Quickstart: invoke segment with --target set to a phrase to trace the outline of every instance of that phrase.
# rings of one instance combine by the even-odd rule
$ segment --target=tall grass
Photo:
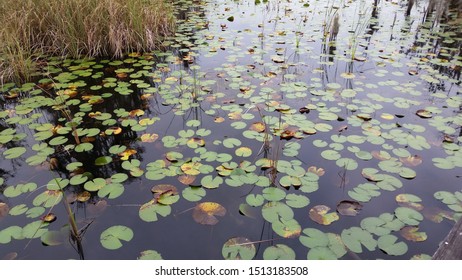
[[[74,57],[87,56],[108,56],[121,57],[124,53],[134,51],[146,51],[155,49],[159,44],[162,38],[173,30],[174,24],[173,7],[165,0],[23,0],[0,0],[0,7],[0,70],[0,81],[20,78],[25,80],[34,67],[34,61],[40,60],[43,56],[54,55]]]

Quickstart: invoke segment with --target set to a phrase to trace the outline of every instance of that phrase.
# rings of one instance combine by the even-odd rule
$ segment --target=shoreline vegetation
[[[163,37],[171,33],[174,29],[175,23],[172,4],[164,0],[49,0],[45,1],[37,0],[1,0],[0,5],[0,23],[2,27],[0,31],[0,83],[12,81],[19,82],[29,80],[38,67],[50,56],[58,56],[78,58],[82,56],[93,57],[109,56],[118,58],[129,52],[141,52],[153,50],[159,46]]]

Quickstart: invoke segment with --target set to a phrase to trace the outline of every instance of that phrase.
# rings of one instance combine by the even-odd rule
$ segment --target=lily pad
[[[403,242],[395,242],[399,239],[395,236],[391,235],[386,235],[379,237],[379,238],[377,243],[379,248],[387,254],[390,255],[395,256],[399,256],[403,255],[407,252],[408,248],[408,246]]]
[[[355,216],[359,213],[363,206],[358,202],[357,201],[345,200],[341,200],[337,205],[337,212],[345,216]]]
[[[277,233],[280,236],[286,238],[292,238],[297,237],[299,236],[301,231],[301,227],[297,220],[293,219],[286,220],[284,219],[280,219],[280,220],[272,222],[272,227],[273,231]]]
[[[55,190],[46,190],[37,196],[32,202],[34,206],[42,206],[46,208],[49,208],[54,206],[61,202],[62,198],[63,198],[63,194],[61,191]]]
[[[330,209],[330,207],[323,205],[315,205],[309,212],[309,216],[311,219],[319,224],[324,225],[329,225],[333,222],[337,221],[339,218],[338,214],[334,212],[328,213]]]
[[[100,236],[100,241],[103,247],[110,250],[115,250],[121,248],[123,245],[121,241],[123,241],[127,242],[131,241],[134,235],[133,231],[128,227],[121,225],[115,225],[117,226],[112,226],[102,232]]]
[[[161,254],[154,250],[147,250],[140,252],[140,257],[139,255],[138,260],[161,260],[163,259],[161,255]]]
[[[0,220],[7,216],[9,213],[10,209],[7,203],[1,202],[0,203]]]
[[[266,248],[264,252],[263,253],[263,259],[268,260],[295,260],[296,256],[296,255],[293,249],[292,249],[288,246],[284,244],[276,244],[274,245]]]
[[[193,218],[197,223],[205,225],[214,225],[218,223],[220,221],[215,217],[218,216],[223,216],[226,214],[226,210],[223,206],[218,203],[212,202],[202,202],[194,207],[193,212]]]
[[[351,227],[351,228],[343,230],[341,234],[341,237],[345,245],[352,251],[356,253],[363,253],[362,245],[370,251],[374,251],[377,245],[377,241],[374,239],[370,233],[358,227]]]
[[[139,215],[142,220],[148,222],[153,222],[158,220],[158,215],[164,217],[170,215],[171,211],[171,206],[167,205],[158,204],[156,199],[153,199],[148,202],[142,205],[139,210]]]
[[[249,260],[253,259],[256,253],[256,248],[254,244],[248,239],[244,237],[235,237],[226,241],[223,246],[222,250],[222,254],[225,260]]]
[[[420,229],[416,226],[406,226],[400,230],[400,234],[407,240],[417,242],[422,242],[426,240],[427,240],[427,235],[425,232],[421,232],[417,231]]]
[[[395,215],[399,220],[408,225],[413,226],[417,226],[424,218],[422,214],[415,210],[411,208],[405,207],[399,207],[395,209]]]
[[[112,162],[112,158],[108,156],[101,156],[103,157],[99,157],[96,159],[94,164],[98,166],[101,166],[106,165]]]
[[[27,150],[26,148],[22,147],[13,147],[15,148],[10,148],[6,150],[3,152],[3,156],[7,159],[14,159],[19,157],[24,154]]]
[[[206,190],[200,187],[190,186],[192,187],[185,188],[182,193],[182,196],[187,200],[193,202],[200,201],[206,194]]]

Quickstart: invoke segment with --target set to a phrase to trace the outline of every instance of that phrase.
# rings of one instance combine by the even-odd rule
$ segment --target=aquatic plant
[[[152,50],[159,46],[164,36],[172,32],[174,24],[171,4],[163,0],[130,0],[126,1],[118,0],[91,0],[87,1],[71,0],[53,0],[49,1],[27,0],[5,0],[0,2],[0,23],[3,27],[0,31],[0,81],[6,82],[12,79],[23,80],[28,78],[35,73],[34,68],[47,66],[45,56],[55,55],[77,58],[83,55],[94,57],[99,56],[107,56],[120,57],[125,53],[133,51],[145,51]]]

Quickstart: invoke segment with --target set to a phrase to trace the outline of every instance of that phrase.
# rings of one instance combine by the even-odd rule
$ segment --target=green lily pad
[[[351,228],[343,230],[341,234],[341,237],[345,245],[352,251],[356,253],[363,253],[362,245],[370,251],[374,251],[377,245],[377,241],[373,239],[372,235],[368,232],[358,227],[351,227]]]
[[[223,246],[222,250],[222,254],[225,260],[249,260],[253,259],[256,253],[256,249],[254,244],[248,239],[244,237],[235,237],[226,241]]]
[[[300,195],[294,194],[290,193],[292,194],[287,194],[286,199],[286,204],[291,207],[294,208],[303,208],[309,205],[310,201],[309,198],[304,195]]]
[[[10,209],[9,210],[7,214],[14,216],[18,216],[24,214],[28,209],[27,205],[25,204],[19,204]],[[1,219],[1,215],[0,213],[0,217]]]
[[[294,214],[292,209],[288,206],[285,204],[281,202],[268,202],[263,206],[262,211],[263,218],[267,221],[271,223],[278,221],[282,219],[285,220],[289,220],[293,219]]]
[[[99,157],[96,159],[94,164],[98,166],[101,166],[106,165],[112,162],[112,157],[106,156],[101,156],[103,157]]]
[[[171,211],[171,206],[167,205],[158,204],[156,200],[157,199],[152,199],[152,200],[142,205],[139,210],[139,215],[142,220],[148,222],[153,222],[158,220],[158,215],[164,217],[170,215]]]
[[[107,196],[110,199],[114,199],[122,195],[125,189],[123,185],[119,183],[111,183],[105,185],[101,188],[98,191],[98,196],[102,198],[103,197]]]
[[[273,231],[277,233],[280,236],[286,238],[292,238],[297,237],[299,236],[301,231],[301,227],[297,220],[293,219],[286,220],[284,219],[280,219],[280,220],[272,222],[272,227]]]
[[[182,192],[182,196],[187,200],[191,202],[196,202],[201,200],[206,194],[206,190],[200,187],[197,187],[191,186],[187,188],[185,188]]]
[[[210,189],[214,189],[219,187],[223,182],[223,178],[218,176],[214,177],[211,175],[207,175],[201,179],[201,185],[205,188]]]
[[[6,150],[3,152],[3,156],[7,159],[14,159],[19,157],[25,153],[27,151],[26,148],[22,147],[13,147],[15,148],[10,148]]]
[[[140,252],[140,257],[139,255],[138,260],[161,260],[163,259],[161,255],[161,254],[154,250],[147,250]]]
[[[267,188],[263,189],[263,198],[269,201],[279,201],[285,198],[286,196],[286,192],[283,190],[278,188],[272,187]]]
[[[385,235],[378,238],[378,247],[387,254],[389,255],[398,256],[404,255],[407,251],[408,250],[408,246],[403,242],[395,242],[399,239],[395,236],[391,235]]]
[[[241,144],[242,144],[240,140],[235,138],[225,138],[227,139],[223,140],[223,146],[227,147],[228,148],[232,148],[241,146]]]
[[[266,248],[264,252],[263,253],[263,259],[266,260],[295,260],[296,256],[296,255],[293,249],[292,250],[289,246],[282,244],[276,244],[274,245]]]
[[[240,147],[236,149],[235,152],[236,155],[242,157],[248,157],[252,154],[252,150],[248,147]]]
[[[408,225],[415,226],[417,226],[424,218],[422,214],[415,210],[411,208],[405,207],[399,207],[395,209],[395,215],[399,220]]]
[[[93,144],[89,143],[80,143],[82,144],[77,145],[74,150],[77,152],[82,152],[91,151],[93,148]]]
[[[84,189],[88,191],[98,191],[102,189],[107,183],[105,179],[101,178],[95,178],[95,179],[88,181],[84,184]]]
[[[46,208],[49,208],[59,204],[63,197],[63,195],[62,191],[58,190],[46,190],[34,198],[33,202],[32,202],[34,206],[42,206]]]
[[[7,244],[11,242],[13,238],[19,240],[24,238],[23,234],[23,230],[21,227],[17,226],[10,226],[6,228],[1,230],[0,231],[0,244]]]
[[[22,236],[25,238],[32,239],[39,238],[48,231],[47,227],[47,223],[45,223],[39,220],[40,221],[35,221],[28,224],[22,229]]]
[[[115,225],[117,226],[112,226],[102,232],[100,236],[100,241],[103,247],[110,250],[115,250],[121,248],[123,245],[121,241],[123,241],[127,242],[131,241],[134,235],[133,231],[128,227],[120,225]]]

